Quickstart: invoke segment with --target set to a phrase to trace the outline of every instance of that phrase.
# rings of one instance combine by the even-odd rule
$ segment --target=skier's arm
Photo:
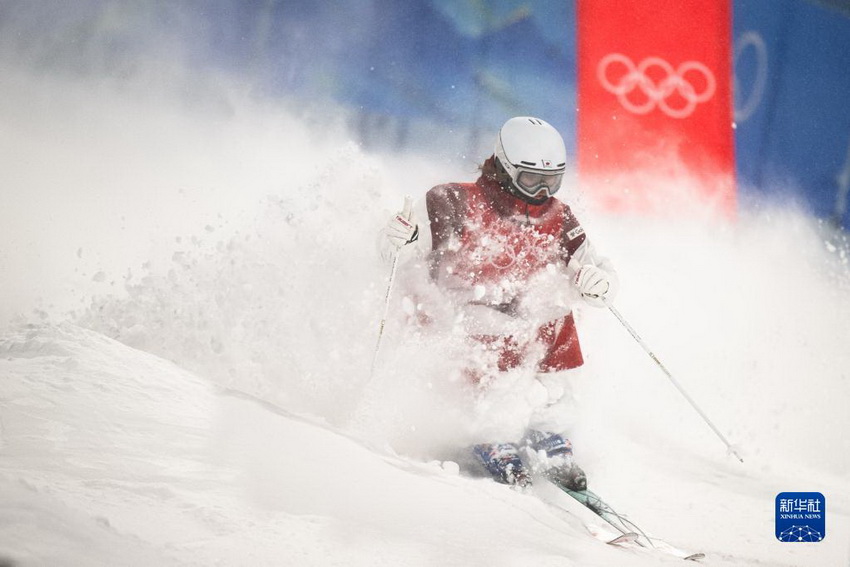
[[[563,242],[565,258],[572,281],[584,300],[595,306],[604,306],[605,301],[612,301],[619,290],[619,279],[616,271],[610,260],[606,257],[599,255],[581,226],[568,209],[566,216],[567,220],[564,231]]]
[[[441,273],[454,255],[458,247],[459,240],[462,230],[463,215],[461,198],[457,187],[448,184],[434,187],[426,195],[426,204],[430,230],[431,242],[431,249],[429,255],[429,264],[431,277],[436,281],[440,280]]]

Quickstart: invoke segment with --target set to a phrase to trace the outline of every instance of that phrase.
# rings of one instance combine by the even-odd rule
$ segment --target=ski
[[[620,544],[633,542],[642,547],[655,550],[675,556],[688,561],[698,561],[705,558],[705,553],[691,553],[677,548],[660,539],[651,537],[627,517],[619,513],[597,494],[590,490],[574,491],[559,484],[556,479],[549,478],[551,483],[565,493],[580,503],[617,530],[623,535],[615,538],[607,543]]]
[[[628,533],[622,534],[606,542],[607,544],[612,545],[617,545],[636,542],[640,536],[634,532],[630,532]]]

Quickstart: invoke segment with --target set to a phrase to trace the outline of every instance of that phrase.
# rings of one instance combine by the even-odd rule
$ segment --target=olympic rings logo
[[[735,95],[735,104],[734,115],[736,122],[744,122],[754,114],[763,100],[766,89],[768,77],[768,51],[765,41],[757,31],[749,31],[742,34],[735,43],[733,62],[733,88]],[[752,62],[755,62],[754,76],[749,84],[749,93],[745,92],[738,78],[738,73],[742,67],[746,69],[752,68]],[[753,52],[752,56],[746,55],[749,51]],[[740,62],[745,58],[744,65]]]
[[[699,104],[707,101],[712,98],[716,90],[716,80],[714,75],[706,65],[697,61],[686,61],[675,68],[667,61],[659,57],[648,57],[637,65],[627,56],[617,53],[611,53],[601,59],[597,67],[597,77],[604,89],[615,95],[622,106],[631,113],[645,115],[657,108],[671,118],[682,119],[691,115]],[[688,79],[699,79],[696,86]],[[640,96],[632,96],[636,90],[643,94]]]

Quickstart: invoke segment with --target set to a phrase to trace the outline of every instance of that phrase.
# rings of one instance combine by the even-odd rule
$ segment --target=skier
[[[514,117],[501,127],[493,154],[482,163],[480,177],[473,183],[451,183],[435,186],[426,195],[428,230],[421,230],[407,201],[404,210],[391,217],[381,234],[382,256],[390,258],[411,243],[431,240],[426,262],[433,282],[451,298],[462,317],[470,358],[464,373],[471,386],[483,392],[498,385],[507,374],[520,368],[534,371],[526,397],[537,401],[520,439],[485,439],[471,448],[472,458],[499,482],[523,487],[531,482],[532,473],[543,473],[574,490],[586,490],[586,474],[574,463],[572,445],[564,435],[569,403],[565,383],[570,371],[584,364],[571,307],[577,296],[593,306],[604,306],[617,292],[617,276],[608,259],[598,256],[569,206],[553,197],[561,185],[567,159],[564,141],[555,128],[536,117]]]

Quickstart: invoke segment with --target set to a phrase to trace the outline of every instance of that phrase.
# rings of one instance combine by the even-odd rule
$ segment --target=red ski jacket
[[[580,224],[567,205],[553,197],[540,205],[531,205],[503,190],[495,180],[482,176],[474,183],[453,183],[436,186],[426,193],[426,203],[432,244],[429,259],[431,278],[443,289],[453,294],[461,311],[463,324],[471,338],[499,352],[499,370],[506,370],[523,364],[534,343],[541,343],[545,348],[542,358],[536,361],[538,370],[544,372],[564,370],[582,365],[582,356],[568,295],[572,290],[570,260],[575,258],[578,264],[592,263],[601,266],[616,280],[616,274],[606,259],[597,257]]]
[[[440,185],[427,192],[426,200],[432,240],[431,275],[438,282],[453,288],[463,286],[484,288],[484,295],[474,299],[496,308],[504,308],[522,294],[530,279],[550,265],[566,268],[570,260],[586,240],[584,231],[568,206],[559,200],[551,198],[541,205],[531,205],[507,193],[495,181],[482,176],[474,183],[456,183]]]

